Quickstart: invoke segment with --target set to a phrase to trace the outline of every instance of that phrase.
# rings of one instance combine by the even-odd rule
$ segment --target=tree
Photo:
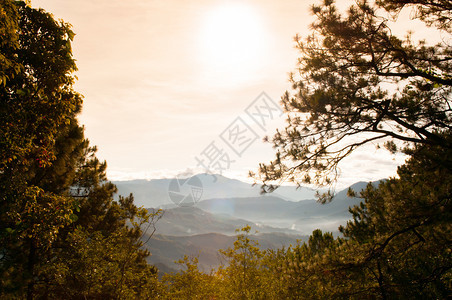
[[[1,86],[0,93],[1,100],[0,113],[0,138],[0,171],[6,172],[13,167],[26,168],[37,161],[41,165],[48,165],[54,157],[53,149],[55,137],[60,126],[70,121],[80,110],[82,102],[82,96],[74,91],[72,87],[75,78],[73,74],[76,69],[75,61],[72,56],[71,49],[71,42],[74,36],[69,24],[55,21],[51,15],[41,10],[33,9],[20,1],[1,0],[1,9],[2,36],[0,52],[2,60],[0,75]]]
[[[149,252],[142,249],[145,233],[151,237],[153,232],[144,232],[143,228],[153,228],[161,212],[150,212],[133,204],[133,196],[121,197],[116,201],[112,198],[117,189],[106,177],[106,164],[95,157],[96,147],[90,147],[76,118],[81,108],[82,96],[73,90],[75,63],[71,51],[71,42],[74,36],[67,23],[54,21],[52,15],[40,9],[34,9],[20,1],[0,0],[0,82],[0,297],[9,299],[38,298],[52,299],[71,298],[83,299],[87,298],[132,299],[152,298],[155,291],[156,269],[145,262]]]
[[[67,234],[62,234],[60,240],[56,242],[53,249],[47,256],[47,263],[42,269],[37,287],[36,298],[45,297],[53,299],[83,299],[87,298],[102,299],[142,299],[153,298],[157,291],[157,269],[145,262],[149,252],[141,248],[144,242],[139,239],[143,234],[141,227],[148,222],[154,222],[156,217],[143,209],[139,209],[134,217],[126,218],[132,221],[132,227],[123,226],[108,231],[102,230],[95,230],[79,225],[74,225],[75,229],[68,230]],[[124,214],[130,213],[124,205],[124,200],[129,201],[134,198],[122,198],[118,212],[121,218],[126,219]],[[110,211],[106,211],[104,215],[108,215]]]
[[[371,4],[363,0],[350,7],[344,17],[331,0],[325,0],[322,4],[311,8],[317,19],[312,26],[313,33],[305,39],[296,37],[297,46],[301,53],[297,74],[291,76],[294,93],[285,92],[282,101],[288,115],[288,126],[274,135],[273,142],[277,150],[276,159],[268,164],[261,164],[259,174],[264,183],[264,191],[271,191],[277,188],[271,181],[287,178],[299,184],[303,183],[328,184],[337,178],[339,163],[358,147],[371,142],[383,143],[391,152],[402,151],[410,157],[407,163],[399,168],[398,177],[381,183],[377,188],[370,185],[361,194],[365,201],[351,210],[353,220],[340,229],[344,237],[336,239],[315,231],[307,244],[295,247],[282,254],[281,272],[285,275],[283,280],[294,298],[345,299],[405,299],[448,298],[451,291],[451,222],[451,120],[452,50],[450,45],[452,2],[435,0],[378,0]],[[389,20],[383,17],[383,9],[396,18],[404,7],[413,9],[412,16],[419,19],[432,29],[441,32],[442,38],[435,46],[423,41],[414,42],[410,34],[404,39],[394,36],[389,25]],[[321,201],[331,200],[331,194],[327,194]]]
[[[174,274],[165,274],[162,279],[163,285],[165,289],[163,293],[163,299],[220,299],[219,296],[220,278],[211,272],[210,274],[203,273],[198,267],[198,258],[185,255],[183,259],[177,261],[178,264],[183,265],[186,269]]]
[[[423,21],[429,26],[435,26],[439,29],[444,30],[450,33],[451,31],[451,19],[452,3],[451,1],[433,0],[380,0],[376,2],[388,11],[398,13],[405,7],[410,6],[414,8],[414,12],[415,18],[418,18]]]
[[[331,287],[333,282],[330,277],[330,268],[325,268],[321,263],[330,255],[336,252],[342,240],[340,239],[335,240],[331,233],[325,233],[317,229],[312,234],[307,242],[289,248],[283,252],[279,271],[282,275],[281,278],[282,284],[286,289],[284,297],[292,299],[327,299],[331,298]]]
[[[307,243],[289,250],[285,255],[286,261],[282,269],[286,275],[283,279],[294,297],[340,299],[443,299],[450,296],[452,271],[451,242],[449,235],[451,228],[451,210],[452,180],[450,171],[443,162],[451,159],[451,150],[438,147],[417,147],[411,159],[398,170],[399,178],[392,178],[383,182],[377,187],[370,184],[361,194],[364,200],[361,204],[350,209],[353,219],[339,229],[344,236],[338,239],[315,230]]]
[[[452,228],[451,221],[452,178],[449,167],[452,157],[451,149],[445,149],[438,146],[418,146],[409,161],[398,169],[399,178],[380,183],[378,189],[370,185],[361,194],[365,201],[358,207],[351,209],[353,220],[339,229],[353,246],[355,260],[351,262],[352,253],[345,261],[352,264],[360,271],[366,271],[369,287],[373,287],[374,293],[383,298],[387,298],[391,295],[397,295],[404,298],[447,298],[451,291],[452,286],[450,285],[452,262],[450,253],[452,244],[448,234]]]
[[[0,272],[2,279],[0,292],[12,292],[32,294],[34,282],[33,278],[37,257],[37,249],[48,249],[56,239],[59,230],[72,222],[74,203],[73,199],[43,188],[30,182],[40,168],[50,166],[55,158],[55,140],[61,129],[72,121],[80,110],[82,97],[72,89],[76,67],[71,52],[71,41],[74,35],[67,24],[55,21],[51,15],[41,10],[36,10],[19,1],[1,0],[0,5],[1,38],[0,43],[0,188],[0,239],[1,251]]]
[[[384,142],[386,147],[392,151],[413,149],[414,145],[419,144],[451,148],[451,122],[452,50],[450,46],[450,24],[452,16],[452,1],[423,0],[403,1],[382,0],[372,4],[362,0],[349,8],[345,15],[341,15],[332,0],[325,0],[323,4],[313,6],[312,11],[317,19],[312,25],[312,34],[303,39],[296,35],[297,47],[300,53],[297,75],[291,75],[294,93],[286,92],[282,98],[282,103],[288,115],[288,126],[282,131],[278,131],[272,141],[277,150],[276,159],[268,164],[260,164],[259,175],[264,183],[270,183],[275,180],[288,179],[297,183],[329,184],[337,178],[338,172],[337,166],[342,160],[359,146],[372,142]],[[424,41],[413,41],[409,33],[405,39],[393,35],[381,8],[396,16],[404,6],[411,6],[415,11],[414,16],[443,32],[444,38],[435,45],[429,45]],[[265,189],[272,192],[276,187],[268,184]]]
[[[147,264],[146,259],[150,253],[142,247],[150,238],[155,231],[155,224],[160,217],[160,210],[149,212],[145,209],[136,207],[133,203],[133,194],[126,197],[119,196],[119,201],[114,201],[113,196],[117,190],[116,186],[106,180],[106,162],[101,163],[95,156],[95,147],[90,147],[83,139],[82,143],[85,147],[77,161],[76,168],[71,183],[63,192],[76,201],[78,210],[74,214],[73,222],[61,229],[57,238],[49,249],[40,249],[41,264],[34,274],[36,279],[35,297],[43,297],[55,299],[68,298],[77,298],[140,299],[150,297],[156,292],[157,280],[157,269]],[[55,175],[53,166],[42,172],[48,177],[41,177],[41,183],[48,183]],[[58,151],[63,157],[68,158],[68,152]],[[73,165],[68,165],[71,170]]]
[[[218,271],[219,276],[223,278],[222,287],[223,285],[223,298],[228,299],[264,299],[265,292],[263,284],[262,271],[263,270],[262,261],[264,254],[258,247],[259,243],[248,236],[252,228],[249,225],[235,231],[238,233],[236,241],[234,243],[234,247],[219,251],[222,256],[226,259],[226,266]]]

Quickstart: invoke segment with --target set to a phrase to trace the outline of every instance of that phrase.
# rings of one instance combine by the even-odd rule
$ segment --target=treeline
[[[145,262],[149,253],[143,249],[144,237],[152,234],[161,212],[149,212],[134,205],[132,195],[113,200],[117,188],[106,179],[106,163],[98,160],[76,118],[82,107],[82,96],[73,89],[76,67],[71,51],[71,42],[74,36],[69,24],[55,20],[48,12],[32,8],[22,1],[0,0],[0,299],[362,299],[445,299],[452,296],[451,203],[452,182],[451,111],[451,49],[447,43],[433,47],[400,40],[392,36],[384,21],[380,22],[373,7],[362,1],[349,11],[346,19],[339,15],[331,0],[312,9],[319,19],[313,27],[317,34],[298,44],[302,55],[300,70],[305,80],[293,83],[298,92],[292,97],[286,94],[282,101],[290,114],[305,113],[309,118],[291,118],[288,128],[274,137],[277,159],[268,165],[261,165],[261,175],[265,183],[286,177],[294,181],[328,183],[335,176],[337,164],[357,146],[383,138],[388,149],[395,152],[401,150],[410,157],[398,171],[398,176],[381,183],[378,187],[368,186],[361,194],[363,203],[350,209],[352,220],[340,229],[342,236],[336,239],[329,233],[314,231],[308,242],[285,249],[261,251],[249,237],[250,227],[241,228],[233,247],[220,251],[225,265],[207,274],[198,270],[196,257],[182,259],[183,271],[157,278],[158,270]],[[405,5],[415,5],[420,20],[449,34],[451,1],[382,1],[375,2],[379,8],[395,12]],[[343,148],[333,148],[348,137],[359,137],[361,132],[365,134],[362,141],[355,139]],[[392,95],[380,88],[391,80],[398,87]]]
[[[314,231],[307,242],[284,249],[261,251],[257,243],[248,237],[249,227],[241,229],[233,248],[220,251],[225,264],[208,275],[198,270],[196,257],[180,261],[185,267],[182,272],[164,276],[160,288],[162,297],[168,299],[446,299],[452,295],[451,210],[452,174],[443,163],[450,163],[452,151],[441,149],[422,149],[403,166],[398,169],[399,178],[386,181],[375,187],[370,184],[361,194],[363,203],[350,209],[353,219],[340,229],[343,236],[335,239],[331,233],[323,233],[319,230]]]

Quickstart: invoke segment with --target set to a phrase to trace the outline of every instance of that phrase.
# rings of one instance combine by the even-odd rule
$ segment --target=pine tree
[[[299,35],[295,38],[300,55],[297,69],[291,78],[294,93],[286,92],[281,100],[288,116],[288,126],[283,130],[277,132],[272,141],[277,151],[275,161],[260,166],[260,178],[266,183],[285,178],[298,183],[329,184],[337,178],[339,163],[358,147],[370,143],[382,143],[391,151],[408,150],[419,144],[451,148],[450,132],[451,126],[452,51],[450,45],[450,26],[452,18],[452,1],[398,1],[384,0],[373,2],[359,1],[342,14],[332,0],[325,0],[322,4],[311,7],[316,20],[312,25],[312,33],[303,40]],[[397,16],[403,6],[413,10],[412,16],[441,32],[443,38],[434,46],[422,40],[416,41],[411,36],[399,37],[392,32],[387,16]],[[267,190],[274,190],[274,186],[268,185]],[[388,10],[388,14],[383,13],[383,8]]]
[[[364,299],[444,299],[451,295],[452,258],[451,254],[452,244],[449,237],[452,228],[451,213],[452,178],[446,162],[452,160],[451,151],[438,146],[432,147],[424,146],[415,148],[412,158],[398,170],[399,178],[393,178],[380,183],[377,188],[371,184],[359,195],[364,199],[361,204],[350,209],[353,219],[339,229],[344,237],[335,239],[330,235],[315,230],[307,243],[287,251],[282,269],[286,275],[283,279],[293,298]]]

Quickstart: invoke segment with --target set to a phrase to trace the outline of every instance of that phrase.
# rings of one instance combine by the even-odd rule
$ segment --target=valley
[[[252,229],[252,239],[258,240],[260,249],[276,249],[305,242],[314,229],[320,229],[338,235],[338,227],[345,224],[350,218],[349,207],[359,204],[361,199],[346,196],[348,188],[337,192],[333,202],[321,205],[315,198],[315,191],[307,187],[297,188],[284,185],[271,194],[261,194],[260,187],[219,175],[200,174],[196,175],[202,183],[202,197],[199,202],[184,206],[173,204],[168,195],[168,189],[172,179],[140,180],[113,182],[118,186],[119,194],[126,195],[133,190],[136,203],[152,210],[163,209],[163,215],[156,225],[156,232],[145,246],[152,254],[147,260],[158,267],[161,273],[176,271],[181,267],[174,262],[186,255],[198,257],[200,270],[207,272],[218,267],[223,261],[217,250],[232,247],[237,229],[250,225]],[[349,187],[356,192],[361,191],[368,183],[359,182]],[[185,189],[181,188],[180,193],[189,193],[185,180],[180,180]],[[142,239],[147,240],[146,234]]]

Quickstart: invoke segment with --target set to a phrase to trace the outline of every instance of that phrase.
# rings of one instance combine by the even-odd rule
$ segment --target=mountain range
[[[337,193],[332,202],[325,204],[320,204],[316,199],[303,200],[296,202],[284,200],[271,194],[257,197],[233,198],[218,198],[205,200],[197,203],[196,207],[213,214],[248,220],[259,225],[264,225],[279,228],[287,228],[297,231],[302,234],[309,234],[314,230],[318,228],[327,231],[337,231],[338,225],[344,225],[350,217],[349,207],[360,204],[361,199],[347,196],[348,188]],[[349,187],[354,191],[359,192],[366,187],[367,182],[359,182]]]
[[[120,195],[134,194],[136,203],[152,209],[163,208],[163,215],[156,225],[156,232],[145,246],[151,253],[148,261],[157,266],[162,273],[179,270],[181,266],[174,263],[185,255],[198,256],[200,269],[208,271],[219,266],[221,259],[217,251],[233,246],[235,230],[250,225],[255,233],[252,237],[258,240],[262,249],[287,247],[300,241],[305,242],[314,229],[333,232],[337,236],[339,225],[345,225],[350,218],[349,207],[359,204],[362,199],[347,197],[348,188],[338,192],[331,203],[321,204],[315,200],[315,191],[306,187],[299,188],[288,186],[278,188],[276,192],[269,194],[260,194],[260,187],[219,175],[199,174],[196,179],[196,191],[199,195],[201,185],[202,195],[192,206],[178,206],[170,200],[169,191],[174,188],[175,179],[137,180],[116,182]],[[189,179],[184,179],[176,182],[177,193],[192,195],[194,190],[190,190]],[[359,193],[369,183],[359,181],[349,188]]]
[[[169,194],[170,184],[176,178],[165,178],[163,179],[155,179],[147,180],[143,179],[123,181],[112,181],[118,188],[119,194],[126,196],[133,192],[135,202],[138,206],[151,207],[157,207],[174,204],[170,198]],[[202,173],[191,177],[196,177],[201,182],[202,188],[201,200],[217,198],[232,198],[255,197],[261,196],[261,185],[255,185],[243,182],[235,179],[231,179],[218,174],[215,175]],[[301,187],[297,189],[295,186],[280,186],[272,195],[288,201],[297,201],[315,198],[316,191],[308,187]]]

